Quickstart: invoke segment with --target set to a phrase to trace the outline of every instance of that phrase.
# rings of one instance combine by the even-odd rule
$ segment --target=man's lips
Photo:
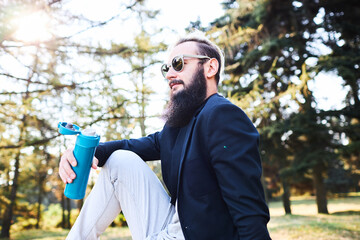
[[[172,80],[169,82],[169,86],[171,90],[175,85],[181,84],[183,84],[185,83],[181,80]]]

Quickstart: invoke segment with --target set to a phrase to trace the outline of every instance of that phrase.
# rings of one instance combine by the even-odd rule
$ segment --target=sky
[[[205,26],[209,23],[213,21],[224,14],[224,11],[221,4],[222,0],[185,0],[179,1],[180,5],[173,4],[177,1],[150,0],[149,1],[149,6],[154,6],[158,7],[161,11],[159,18],[160,22],[163,22],[167,25],[172,27],[181,33],[184,33],[184,29],[188,26],[190,21],[195,21],[199,18]]]
[[[199,17],[204,23],[208,23],[221,16],[224,12],[221,4],[222,0],[182,0],[178,2],[169,0],[168,1],[160,0],[147,0],[147,6],[153,9],[159,9],[160,13],[158,17],[159,21],[164,23],[164,25],[170,26],[180,32],[183,31],[190,21],[194,21]],[[119,4],[119,0],[104,0],[100,1],[96,0],[79,0],[75,1],[71,1],[72,6],[76,7],[78,10],[95,19],[101,19],[107,16],[116,15]]]
[[[224,11],[221,4],[222,0],[183,0],[178,2],[174,1],[154,0],[146,0],[146,8],[154,10],[160,10],[159,16],[157,14],[156,27],[164,27],[173,29],[175,33],[183,34],[185,33],[184,29],[189,25],[190,21],[195,21],[199,18],[202,22],[204,26],[207,26],[210,22],[223,15]],[[109,17],[117,15],[121,9],[119,0],[104,0],[100,1],[96,0],[74,0],[66,2],[65,6],[75,13],[81,14],[93,20],[102,21],[109,19]],[[114,35],[114,31],[118,33],[118,38],[125,39],[130,36],[129,32],[139,29],[138,23],[134,22],[128,21],[126,25],[121,26],[121,29],[118,28],[109,33],[113,39]],[[128,15],[124,12],[118,19],[125,19]],[[110,23],[109,26],[115,26]],[[108,37],[103,35],[102,37]]]

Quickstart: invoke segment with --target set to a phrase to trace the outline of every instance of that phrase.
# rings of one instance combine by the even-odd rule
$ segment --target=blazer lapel
[[[185,136],[183,142],[184,142],[180,156],[180,160],[178,173],[177,184],[177,196],[178,196],[180,181],[181,172],[184,159],[185,159],[187,149],[189,144],[189,140],[193,131],[193,128],[195,124],[196,120],[196,116],[194,117],[193,117],[187,126],[185,131]]]

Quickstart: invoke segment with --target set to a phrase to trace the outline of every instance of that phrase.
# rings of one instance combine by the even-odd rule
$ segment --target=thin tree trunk
[[[264,190],[264,194],[266,203],[270,204],[269,203],[269,198],[267,188],[265,179],[264,175],[264,171],[262,168],[262,173],[263,171],[261,178],[261,182]]]
[[[283,192],[282,199],[283,205],[285,212],[285,214],[292,214],[291,211],[290,191],[290,187],[288,181],[287,183],[286,179],[282,179]]]
[[[77,207],[79,211],[80,212],[83,205],[84,201],[85,200],[81,199],[77,201]]]
[[[316,202],[318,210],[318,213],[328,214],[327,203],[326,189],[325,187],[324,180],[322,174],[323,167],[319,164],[317,164],[313,169],[313,180],[316,197]]]
[[[38,186],[39,190],[38,197],[37,218],[36,229],[40,229],[41,213],[41,206],[45,190],[44,189],[44,183],[47,176],[47,172],[45,168],[45,171],[41,165],[42,160],[40,158],[39,164],[39,168],[38,172],[39,180]],[[45,144],[44,148],[43,153],[45,157],[46,166],[50,161],[51,157],[49,153],[46,151],[47,147]]]
[[[71,221],[70,223],[71,215],[71,202],[69,198],[66,198],[67,215],[66,223],[66,226],[69,230],[71,227]]]
[[[141,70],[141,86],[140,107],[140,124],[141,134],[143,137],[146,136],[145,116],[145,107],[146,103],[145,98],[145,85],[144,70]],[[142,66],[145,66],[145,61],[143,57],[142,60]]]
[[[0,237],[6,238],[10,238],[10,228],[12,224],[13,212],[13,211],[15,207],[16,198],[18,183],[20,155],[20,151],[19,149],[15,159],[15,165],[14,176],[10,194],[10,199],[9,197],[10,202],[6,209],[4,213],[2,228],[1,232]]]
[[[61,198],[62,214],[62,221],[61,226],[64,230],[66,227],[66,222],[65,207],[65,198],[64,193],[62,193]]]
[[[39,181],[38,185],[39,189],[38,197],[37,216],[36,229],[38,229],[40,228],[41,212],[41,207],[43,196],[44,189],[43,188],[43,183],[45,179],[46,178],[42,175],[44,174],[40,172],[39,175]]]

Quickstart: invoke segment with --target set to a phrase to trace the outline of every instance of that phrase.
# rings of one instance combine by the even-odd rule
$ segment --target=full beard
[[[166,124],[171,127],[182,127],[188,124],[198,108],[199,108],[204,101],[206,97],[207,90],[206,81],[203,68],[199,67],[193,76],[192,80],[188,86],[184,85],[184,89],[172,95],[171,96],[170,101],[162,117],[166,120]]]

